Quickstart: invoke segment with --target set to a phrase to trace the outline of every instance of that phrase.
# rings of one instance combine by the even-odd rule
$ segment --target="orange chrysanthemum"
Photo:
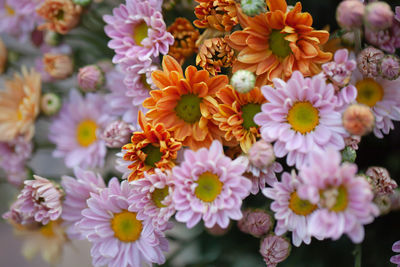
[[[165,128],[163,124],[159,124],[153,125],[149,123],[141,112],[139,110],[138,121],[143,131],[144,132],[134,132],[131,138],[131,143],[124,145],[122,148],[124,152],[123,159],[124,161],[132,162],[127,168],[132,171],[127,178],[130,181],[142,178],[144,177],[144,171],[150,174],[154,173],[155,168],[158,168],[162,170],[172,169],[175,165],[174,160],[176,159],[178,150],[181,148],[181,143],[175,140]]]
[[[213,115],[214,120],[218,122],[221,130],[225,132],[225,139],[229,141],[233,139],[240,143],[240,146],[243,152],[247,153],[252,145],[260,135],[259,131],[259,127],[253,120],[254,116],[261,111],[261,105],[267,101],[262,94],[260,88],[256,87],[248,93],[240,93],[234,90],[231,85],[220,90],[216,95],[222,104],[218,104],[219,112]]]
[[[267,2],[270,11],[254,17],[248,17],[240,12],[239,13],[240,24],[244,30],[232,33],[227,39],[228,43],[235,49],[239,51],[236,61],[233,66],[233,72],[241,69],[245,69],[253,72],[257,75],[256,86],[260,86],[271,83],[273,78],[280,78],[286,80],[290,77],[293,71],[298,70],[306,76],[310,76],[320,72],[320,64],[327,62],[331,59],[332,54],[321,51],[320,46],[328,41],[329,35],[328,31],[317,31],[312,28],[312,16],[308,13],[301,12],[302,4],[298,2],[293,9],[287,12],[287,5],[285,0],[273,0]]]
[[[236,5],[234,0],[196,0],[199,4],[195,9],[195,14],[198,19],[194,21],[194,25],[200,28],[214,28],[220,31],[224,31],[229,32],[234,26],[238,24]]]
[[[169,47],[169,52],[168,54],[175,58],[180,64],[183,64],[184,60],[192,55],[197,49],[196,42],[199,37],[199,31],[194,28],[190,22],[185,18],[177,18],[172,25],[168,27],[167,31],[171,33],[174,37],[174,41],[173,45]]]
[[[167,129],[173,133],[174,137],[184,145],[196,150],[198,148],[210,145],[213,139],[220,139],[221,132],[212,120],[212,114],[217,112],[217,103],[213,96],[222,88],[228,85],[228,78],[224,75],[218,75],[210,78],[208,72],[204,70],[198,70],[193,65],[186,68],[184,77],[182,69],[178,62],[170,56],[165,56],[162,63],[163,71],[158,70],[152,73],[152,78],[155,85],[161,90],[154,90],[150,92],[151,97],[147,99],[143,102],[143,107],[150,109],[145,115],[155,123],[163,123]]]

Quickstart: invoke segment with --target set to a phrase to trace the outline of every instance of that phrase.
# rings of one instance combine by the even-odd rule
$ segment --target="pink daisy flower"
[[[105,26],[105,33],[112,39],[109,43],[109,47],[114,50],[116,54],[113,59],[113,63],[119,63],[128,59],[137,57],[142,61],[147,60],[152,57],[158,57],[160,53],[164,55],[168,53],[169,45],[173,44],[174,40],[173,36],[168,32],[160,10],[155,9],[154,5],[155,1],[148,1],[126,0],[126,5],[122,4],[118,7],[113,9],[113,15],[106,15],[102,18],[109,25]]]
[[[357,168],[356,164],[346,163],[341,164],[341,157],[339,152],[333,150],[329,150],[323,153],[312,153],[310,159],[310,164],[301,169],[299,175],[301,182],[298,191],[299,197],[308,200],[313,204],[318,205],[319,209],[315,210],[310,216],[308,224],[308,231],[311,235],[318,236],[325,238],[339,239],[343,234],[347,234],[354,243],[360,243],[364,237],[364,230],[363,225],[373,222],[375,216],[379,215],[379,210],[373,202],[374,195],[368,182],[363,176],[356,176]]]
[[[49,140],[56,144],[56,148],[52,155],[56,157],[63,157],[66,165],[71,168],[77,166],[90,168],[98,166],[103,166],[106,153],[106,148],[105,141],[98,136],[111,120],[107,113],[103,112],[103,108],[105,105],[105,99],[99,94],[86,94],[85,99],[77,90],[70,90],[69,99],[65,101],[58,115],[50,127]]]
[[[145,173],[145,177],[141,179],[135,180],[130,184],[133,186],[134,192],[129,198],[132,208],[139,210],[137,217],[139,219],[144,219],[148,217],[152,218],[153,223],[156,228],[163,230],[169,228],[168,222],[171,216],[176,212],[172,201],[173,185],[172,177],[170,172],[166,173],[162,172],[160,169],[156,169],[154,174],[149,174]]]
[[[274,216],[277,221],[275,233],[280,236],[288,231],[292,231],[292,241],[295,246],[299,247],[301,243],[310,244],[311,240],[311,236],[308,232],[308,227],[310,215],[317,209],[317,205],[311,203],[307,200],[304,200],[299,197],[297,192],[300,182],[297,176],[294,172],[290,174],[286,172],[282,174],[281,181],[273,184],[272,188],[266,188],[262,190],[263,194],[274,201],[271,204],[271,210],[275,212]]]
[[[61,184],[65,191],[65,199],[63,203],[63,211],[61,216],[64,222],[67,227],[66,231],[70,238],[79,239],[85,238],[81,234],[79,230],[76,225],[83,217],[81,213],[87,206],[86,202],[90,197],[91,194],[100,192],[106,186],[103,179],[100,174],[97,174],[91,171],[86,171],[78,168],[74,170],[74,172],[76,178],[68,176],[62,176],[61,180]]]
[[[336,99],[332,84],[327,84],[324,78],[320,74],[311,78],[304,78],[300,72],[296,71],[292,75],[288,82],[278,79],[274,79],[274,88],[270,86],[263,86],[262,91],[267,101],[262,107],[262,112],[255,115],[254,122],[261,126],[260,130],[262,138],[268,142],[274,142],[274,152],[277,157],[283,157],[287,155],[287,160],[288,165],[292,165],[296,164],[298,168],[307,162],[311,151],[320,151],[328,147],[332,147],[337,150],[343,149],[345,145],[344,138],[347,134],[341,124],[341,115],[336,109]]]
[[[380,78],[369,78],[365,77],[357,70],[353,72],[352,82],[357,89],[358,93],[356,98],[357,102],[369,106],[372,110],[375,117],[375,126],[373,132],[379,138],[383,138],[383,134],[388,134],[391,129],[394,129],[393,121],[400,121],[400,90],[398,90],[400,86],[400,78],[392,81]]]
[[[27,180],[24,182],[25,186],[24,187],[18,196],[16,201],[11,208],[11,214],[18,214],[20,218],[19,223],[24,224],[32,223],[33,220],[41,223],[45,226],[50,221],[54,221],[58,219],[62,212],[62,205],[61,201],[62,197],[62,193],[61,189],[57,187],[50,181],[45,178],[35,175],[34,176],[35,180]]]
[[[33,146],[31,142],[26,140],[23,136],[19,136],[10,142],[0,142],[0,168],[3,169],[7,177],[7,180],[12,184],[16,186],[20,186],[27,177],[27,171],[25,166],[32,153]]]
[[[179,166],[174,167],[172,171],[175,185],[173,199],[177,212],[175,217],[180,222],[186,223],[188,228],[192,228],[203,218],[206,227],[210,228],[217,224],[222,228],[227,228],[229,224],[229,219],[240,220],[242,217],[241,207],[242,201],[248,195],[251,188],[251,182],[246,178],[242,176],[247,167],[238,161],[233,161],[228,157],[223,154],[223,147],[219,141],[214,141],[209,149],[202,148],[195,152],[187,149],[184,154],[185,161]]]
[[[83,218],[77,225],[83,234],[93,245],[91,250],[91,254],[93,258],[92,263],[95,266],[127,266],[134,267],[154,263],[161,264],[165,261],[165,257],[162,252],[168,250],[168,241],[160,231],[154,228],[150,218],[147,218],[142,220],[137,218],[137,214],[138,210],[132,210],[128,198],[134,193],[133,188],[126,180],[119,184],[117,177],[110,181],[108,188],[104,189],[98,194],[91,194],[91,198],[87,201],[88,207],[82,211]]]
[[[400,254],[393,256],[390,258],[390,262],[394,264],[397,264],[397,267],[400,267]],[[400,251],[400,241],[396,241],[393,245],[392,248],[393,252],[399,253]]]

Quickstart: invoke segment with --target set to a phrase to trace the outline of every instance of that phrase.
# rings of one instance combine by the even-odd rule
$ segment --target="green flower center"
[[[155,164],[161,160],[163,154],[160,150],[160,148],[155,146],[151,144],[148,144],[147,146],[141,149],[142,152],[146,154],[146,158],[144,162],[147,165],[152,167],[156,167]]]
[[[141,233],[143,228],[142,223],[136,217],[136,213],[125,210],[115,215],[111,220],[111,227],[114,232],[114,236],[123,242],[133,242],[139,239]]]
[[[63,20],[64,16],[64,10],[60,9],[61,10],[58,10],[55,16],[56,19],[59,20]]]
[[[289,207],[294,213],[299,215],[306,216],[312,213],[317,207],[317,206],[311,203],[307,200],[300,199],[297,193],[298,192],[293,192],[290,197],[289,203]]]
[[[163,188],[157,188],[152,192],[151,197],[152,200],[157,207],[160,208],[166,207],[167,206],[161,203],[165,198],[165,197],[169,195],[169,188],[170,187],[166,186]]]
[[[290,109],[288,113],[287,120],[294,130],[303,134],[308,133],[315,129],[315,128],[319,123],[319,111],[309,102],[296,102]]]
[[[185,94],[187,95],[182,95],[175,108],[176,114],[177,116],[186,122],[192,124],[200,120],[201,116],[200,105],[202,99],[197,96],[198,95],[190,94]]]
[[[289,34],[286,34],[282,33],[278,30],[272,30],[272,31],[269,37],[269,47],[273,54],[280,58],[284,58],[291,54],[293,52],[292,51],[289,45],[291,43],[283,38]]]
[[[142,40],[148,37],[148,32],[149,26],[148,28],[147,24],[143,21],[138,24],[134,26],[133,33],[132,37],[133,37],[134,40],[136,45],[141,46],[142,46],[141,41],[142,43]]]
[[[366,78],[366,79],[361,80],[356,83],[356,87],[358,92],[357,95],[357,102],[367,105],[370,107],[374,107],[376,103],[382,100],[383,99],[384,91],[381,85],[375,81],[376,80],[370,78]]]
[[[195,195],[201,200],[205,202],[211,202],[215,200],[216,198],[220,193],[222,189],[223,183],[220,181],[218,176],[210,172],[205,172],[199,176],[197,182],[197,186],[195,189]]]
[[[248,130],[252,127],[258,127],[258,126],[254,121],[254,117],[256,114],[261,112],[261,106],[260,104],[250,103],[243,106],[242,105],[241,111],[242,109],[243,127],[247,130]]]

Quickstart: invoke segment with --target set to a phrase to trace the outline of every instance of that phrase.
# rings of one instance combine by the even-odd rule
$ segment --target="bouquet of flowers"
[[[331,4],[332,23],[320,31],[313,23],[313,19],[325,16],[322,12],[305,13],[302,3],[280,0],[0,0],[0,67],[3,83],[0,93],[0,166],[5,185],[17,188],[8,210],[1,216],[25,242],[22,255],[30,258],[40,251],[44,259],[53,265],[60,261],[64,246],[72,245],[77,240],[86,240],[91,247],[90,254],[93,266],[146,266],[154,264],[171,266],[317,266],[348,266],[349,262],[331,265],[322,253],[313,255],[313,263],[304,263],[300,255],[308,249],[315,252],[316,244],[354,244],[354,266],[361,267],[361,245],[366,235],[365,226],[378,218],[400,209],[400,191],[386,168],[375,166],[381,162],[367,144],[389,135],[400,118],[400,8],[395,2],[348,0]],[[374,262],[364,261],[367,266],[390,266],[389,261],[400,266],[400,254]],[[400,252],[400,241],[390,240],[394,252]],[[369,164],[357,158],[369,153]],[[398,147],[393,159],[399,163]],[[391,255],[390,246],[381,247]],[[47,160],[34,160],[43,155]],[[196,248],[185,252],[194,243]]]

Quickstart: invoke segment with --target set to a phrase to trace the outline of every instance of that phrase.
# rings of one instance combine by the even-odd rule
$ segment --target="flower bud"
[[[374,124],[374,117],[373,113],[369,107],[365,105],[361,104],[352,104],[344,111],[343,116],[343,126],[350,134],[362,136],[367,134],[373,130]]]
[[[61,107],[61,101],[60,97],[56,94],[52,93],[45,93],[47,94],[43,94],[41,98],[41,109],[44,114],[48,116],[49,116],[53,115],[57,113]]]
[[[391,178],[386,168],[380,167],[369,167],[365,174],[369,177],[368,181],[369,181],[373,188],[374,194],[379,195],[388,195],[393,193],[394,189],[398,188],[397,187],[397,182],[392,179]]]
[[[366,26],[370,29],[374,31],[384,30],[392,26],[394,15],[394,14],[390,6],[390,5],[385,2],[381,1],[377,1],[379,2],[373,2],[368,4],[365,9],[364,20]]]
[[[103,132],[100,137],[102,139],[106,142],[106,146],[110,148],[120,148],[124,145],[128,143],[133,131],[135,130],[133,126],[123,121],[117,121],[119,120],[109,123]]]
[[[268,233],[272,226],[273,222],[273,221],[271,217],[268,213],[263,210],[259,209],[254,210],[250,209],[246,209],[248,210],[243,211],[243,215],[242,219],[238,221],[238,227],[242,232],[247,233],[256,237],[260,237],[265,234]]]
[[[104,84],[105,80],[104,75],[102,71],[99,66],[93,65],[89,65],[79,69],[78,76],[78,84],[80,88],[81,89],[85,92],[91,92],[95,91],[101,87]]]
[[[210,234],[216,236],[221,236],[226,234],[231,228],[231,222],[226,228],[222,228],[217,224],[210,228],[205,228],[206,231]]]
[[[289,256],[290,252],[291,246],[288,240],[283,237],[274,235],[275,234],[270,234],[264,238],[261,242],[260,250],[259,251],[262,256],[268,267],[275,267],[279,263],[285,260]]]
[[[273,146],[269,143],[262,139],[254,143],[252,147],[250,148],[248,157],[251,164],[260,169],[262,169],[268,166],[275,161],[275,157],[273,149]]]
[[[400,75],[400,58],[395,55],[385,55],[382,60],[380,66],[380,74],[384,79],[391,80],[396,80]]]
[[[65,54],[61,54],[45,53],[43,59],[44,67],[46,72],[52,77],[56,79],[64,79],[71,75],[73,71],[73,62],[71,57]]]
[[[365,6],[364,5],[361,1],[355,0],[349,0],[345,1],[342,1],[337,8],[336,13],[336,19],[338,23],[342,28],[347,29],[351,29],[360,28],[362,25],[362,21],[364,14],[365,10]]]
[[[364,76],[369,77],[377,77],[379,73],[379,68],[381,61],[384,57],[384,53],[380,50],[373,47],[367,47],[360,52],[357,58],[357,66],[360,71]]]
[[[261,0],[241,0],[241,6],[243,13],[247,15],[252,17],[264,12],[265,10],[265,1]]]
[[[54,31],[48,30],[47,30],[44,35],[44,39],[45,43],[51,46],[56,46],[60,44],[61,39],[61,35]]]
[[[353,149],[354,150],[358,150],[358,144],[360,143],[361,139],[361,137],[357,135],[351,135],[351,136],[344,138],[345,144],[347,146]]]
[[[237,92],[242,93],[246,93],[250,91],[254,88],[256,79],[254,73],[246,70],[237,70],[239,71],[235,72],[231,78],[230,82],[231,84]]]
[[[355,150],[352,148],[347,146],[346,148],[341,151],[342,160],[343,162],[347,162],[354,163],[357,155]]]

